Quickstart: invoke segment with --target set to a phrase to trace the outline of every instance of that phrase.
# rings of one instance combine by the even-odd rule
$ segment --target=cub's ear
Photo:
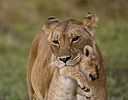
[[[94,26],[96,26],[96,21],[97,23],[98,19],[95,15],[94,13],[90,12],[89,11],[87,15],[82,21],[83,24],[91,34],[94,38],[94,28],[93,30]]]
[[[95,58],[93,48],[88,45],[84,47],[83,51],[84,57],[85,55],[87,59],[88,58],[90,60],[94,58]]]
[[[53,29],[60,24],[58,20],[56,20],[58,19],[53,16],[52,16],[48,18],[47,18],[44,23],[44,25],[42,29],[46,30],[49,29],[47,30],[51,29],[49,30]]]

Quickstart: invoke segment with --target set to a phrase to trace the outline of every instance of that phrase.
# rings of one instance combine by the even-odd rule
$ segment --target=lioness
[[[61,66],[73,66],[80,62],[80,53],[84,46],[88,45],[92,47],[96,50],[98,57],[100,61],[101,70],[100,71],[100,76],[101,76],[99,80],[97,80],[93,86],[95,86],[94,92],[96,92],[101,99],[99,100],[107,100],[106,78],[106,70],[104,62],[101,54],[99,49],[94,40],[93,26],[96,22],[96,18],[94,14],[92,13],[88,13],[88,15],[81,21],[80,22],[72,19],[70,20],[65,21],[61,23],[54,17],[49,17],[45,22],[43,28],[43,30],[34,38],[30,52],[28,60],[27,69],[27,83],[29,91],[29,94],[30,100],[36,100],[35,96],[39,98],[41,100],[45,100],[46,96],[47,97],[49,86],[50,83],[53,75],[54,69],[53,67],[48,68],[46,71],[42,71],[44,68],[53,62],[57,59],[61,62]]]
[[[99,74],[98,72],[100,68],[99,61],[96,54],[91,47],[87,45],[87,46],[84,47],[83,52],[81,56],[81,60],[80,63],[75,66],[67,66],[61,67],[57,60],[55,63],[55,66],[49,66],[51,67],[55,67],[55,69],[50,85],[47,100],[77,100],[77,94],[82,95],[86,97],[91,100],[94,100],[95,95],[93,93],[88,87],[87,89],[87,82],[90,81],[94,81],[95,79],[99,79]],[[87,79],[84,78],[86,77]],[[82,71],[83,73],[81,73]],[[84,75],[82,74],[84,73]],[[76,83],[77,81],[77,85]]]

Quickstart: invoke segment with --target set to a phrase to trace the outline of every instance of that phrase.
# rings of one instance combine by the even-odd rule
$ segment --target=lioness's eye
[[[58,44],[60,43],[56,40],[52,41],[54,44]]]
[[[76,37],[72,39],[72,43],[78,40],[79,40],[80,36],[76,36]]]

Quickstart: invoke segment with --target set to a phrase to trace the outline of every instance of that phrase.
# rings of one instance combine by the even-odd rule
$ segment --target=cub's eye
[[[81,36],[76,36],[76,37],[72,39],[72,43],[78,41],[80,37]]]
[[[53,43],[58,45],[60,43],[56,40],[52,41]]]

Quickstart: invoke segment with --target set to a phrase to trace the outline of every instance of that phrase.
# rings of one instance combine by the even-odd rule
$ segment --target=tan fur
[[[87,81],[93,81],[92,80],[92,78],[90,76],[91,74],[94,79],[99,79],[99,74],[98,72],[100,68],[100,66],[98,58],[96,54],[92,48],[93,47],[87,46],[85,46],[83,50],[83,52],[80,63],[78,65],[74,66],[66,66],[62,67],[59,65],[59,61],[56,61],[56,68],[54,72],[54,74],[52,80],[50,84],[48,95],[48,96],[47,100],[67,100],[65,99],[73,100],[77,100],[76,94],[83,95],[86,97],[88,97],[89,100],[95,100],[94,98],[96,97],[95,92],[93,95],[92,91],[88,92],[85,92],[78,87],[79,84],[81,88],[86,87],[87,89]],[[88,79],[88,80],[85,79],[85,76]],[[82,71],[83,73],[79,72]],[[75,83],[77,82],[78,84]],[[84,76],[83,74],[84,72]]]
[[[96,77],[97,78],[97,76],[96,76],[95,71],[97,72],[97,75],[99,75],[99,79],[96,80],[94,81],[89,81],[87,82],[88,85],[91,89],[93,91],[94,94],[94,97],[93,98],[94,100],[107,100],[106,78],[105,75],[106,75],[106,73],[105,70],[106,70],[105,65],[102,58],[101,53],[100,53],[99,49],[96,44],[96,53],[93,51],[93,53],[92,54],[94,55],[92,57],[93,59],[91,59],[88,62],[84,62],[85,60],[84,60],[80,62],[80,67],[82,67],[82,70],[81,70],[84,74],[86,77],[89,76],[89,74],[92,74],[93,75],[93,77]],[[80,96],[78,95],[78,100],[92,100],[92,98],[88,98],[88,99],[86,97],[83,96]],[[89,68],[89,67],[87,67],[87,65],[94,65],[92,66],[93,68],[92,68],[91,67]],[[91,80],[89,79],[90,77],[88,77],[88,80]],[[81,62],[84,62],[84,63],[81,63]],[[82,59],[84,59],[83,57]],[[97,70],[97,68],[99,69]],[[91,48],[89,47],[89,48]],[[98,53],[96,54],[96,53]],[[85,67],[83,68],[83,67]],[[87,73],[89,73],[87,74]],[[85,65],[85,66],[84,65]],[[96,71],[97,70],[97,71]],[[94,73],[93,72],[94,72]]]
[[[93,48],[87,45],[87,46],[84,47],[83,52],[80,63],[79,62],[79,67],[82,72],[86,77],[88,80],[89,82],[89,80],[92,81],[96,81],[94,80],[99,79],[100,75],[99,77],[100,66],[100,62],[97,56],[97,55],[93,49]]]
[[[87,45],[87,46],[84,47],[83,52],[80,63],[79,64],[79,68],[81,72],[85,75],[88,81],[87,82],[88,84],[92,82],[93,81],[94,81],[98,80],[100,76],[99,75],[100,67],[100,63],[96,53],[95,52],[92,47],[91,47]],[[89,88],[92,89],[93,93],[93,97],[89,97],[88,100],[95,100],[95,97],[97,97],[96,93],[95,93],[93,88],[89,85]],[[86,99],[86,96],[85,97]]]
[[[88,92],[84,92],[83,90],[87,91],[85,90],[89,89],[86,84],[86,80],[83,74],[79,71],[74,68],[76,67],[68,66],[64,66],[66,67],[58,68],[56,67],[54,72],[53,77],[50,84],[47,100],[68,100],[66,99],[73,100],[77,100],[77,93],[81,95],[87,96],[90,97],[94,94],[91,91],[91,90]],[[81,88],[86,88],[82,90]]]
[[[58,21],[56,18],[52,17],[53,18],[48,18],[44,24],[43,30],[38,34],[37,35],[33,41],[28,60],[27,69],[27,83],[29,91],[29,94],[30,100],[43,100],[47,97],[49,86],[51,82],[55,68],[54,67],[50,67],[54,61],[64,57],[70,56],[71,58],[65,63],[61,61],[60,62],[61,64],[59,65],[64,66],[73,66],[79,63],[80,62],[80,58],[81,52],[85,45],[89,45],[89,46],[93,47],[94,43],[93,36],[89,33],[92,31],[88,29],[87,25],[84,24],[84,22],[79,22],[75,20],[68,20],[64,22],[60,23]],[[103,59],[101,55],[100,51],[96,44],[95,45],[96,49],[100,63],[101,68],[100,73],[100,79],[94,83],[91,83],[90,86],[92,87],[97,86],[97,88],[93,91],[97,91],[97,94],[102,95],[102,98],[104,98],[104,100],[106,100],[107,95],[106,84],[106,70]],[[57,40],[57,42],[59,43],[55,44]],[[80,37],[77,39],[75,38]]]
[[[96,26],[96,22],[98,21],[98,17],[96,17],[94,13],[90,12],[89,11],[87,15],[82,21],[82,23],[87,27],[85,28],[89,31],[93,38],[94,38],[94,28],[92,27]]]

